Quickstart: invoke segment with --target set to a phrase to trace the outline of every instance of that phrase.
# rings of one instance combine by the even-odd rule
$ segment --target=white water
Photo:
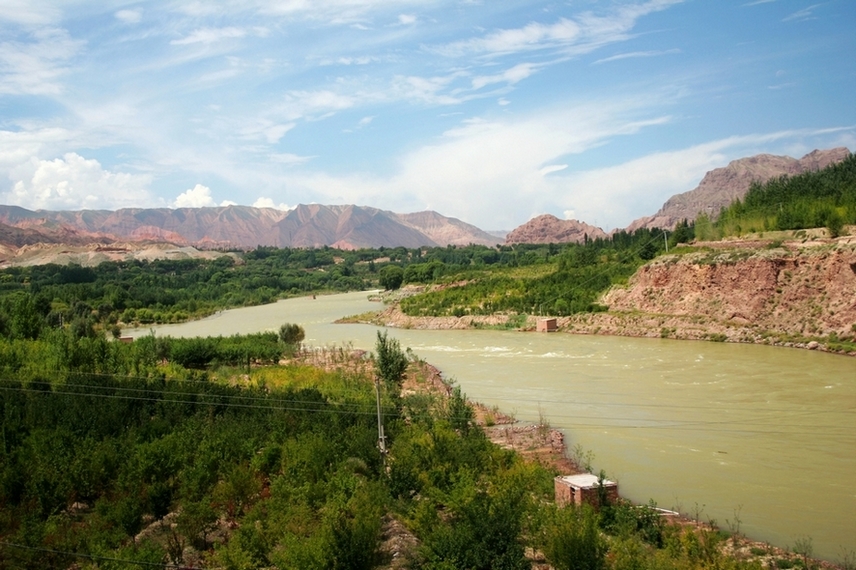
[[[570,449],[577,444],[595,453],[594,466],[619,481],[622,494],[641,503],[653,498],[659,505],[715,519],[725,529],[738,508],[742,532],[783,547],[810,536],[816,555],[839,560],[843,552],[856,550],[856,359],[802,350],[702,342],[492,331],[427,331],[392,329],[390,334],[458,383],[469,397],[514,413],[520,420],[537,421],[540,413],[564,432]],[[373,349],[377,327],[362,325],[333,325],[333,319],[380,308],[362,292],[325,297],[293,299],[265,306],[227,311],[199,322],[153,327],[158,336],[228,335],[278,329],[283,322],[299,323],[306,329],[306,344],[318,346],[351,344],[356,348]],[[128,331],[133,337],[148,334],[150,329]]]

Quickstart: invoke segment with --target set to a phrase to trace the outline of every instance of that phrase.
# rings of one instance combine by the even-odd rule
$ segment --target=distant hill
[[[656,214],[635,220],[625,229],[630,233],[639,228],[662,228],[673,229],[677,223],[685,219],[691,221],[702,213],[707,213],[713,220],[718,216],[722,208],[729,206],[735,199],[744,197],[753,182],[763,182],[785,175],[794,175],[821,169],[845,159],[851,154],[845,146],[827,150],[815,150],[798,160],[787,156],[779,156],[763,154],[731,161],[726,167],[710,170],[695,189],[671,197]]]
[[[582,243],[587,235],[588,239],[606,238],[607,234],[600,228],[575,220],[561,220],[553,215],[545,214],[534,218],[510,232],[506,237],[506,244],[525,243],[564,243],[571,242]]]
[[[296,247],[313,247],[330,246],[348,249],[367,247],[409,247],[477,244],[494,245],[502,241],[470,224],[429,211],[409,214],[399,214],[374,208],[349,205],[328,206],[312,204],[299,206],[289,211],[241,206],[232,206],[208,208],[92,210],[72,211],[32,211],[15,206],[0,206],[0,221],[10,227],[31,231],[30,240],[39,232],[48,237],[53,234],[71,233],[93,241],[160,241],[206,248],[254,248],[258,246]],[[44,239],[48,243],[56,243],[51,239]],[[12,241],[21,241],[21,236]]]

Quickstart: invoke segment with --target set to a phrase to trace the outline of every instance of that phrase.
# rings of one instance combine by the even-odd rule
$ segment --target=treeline
[[[459,389],[442,401],[423,394],[398,395],[404,356],[397,343],[384,338],[376,358],[377,369],[390,377],[383,394],[388,456],[378,453],[373,381],[362,361],[342,361],[335,372],[300,366],[254,368],[239,385],[181,379],[181,365],[158,360],[145,377],[95,374],[85,368],[71,373],[32,375],[25,367],[3,373],[0,388],[3,429],[0,444],[0,566],[12,568],[126,568],[176,566],[227,568],[367,569],[391,562],[381,551],[382,530],[393,521],[419,541],[404,553],[410,567],[427,569],[476,568],[529,569],[526,550],[539,549],[555,569],[588,570],[742,568],[760,569],[760,565],[726,558],[719,551],[722,533],[667,525],[653,510],[624,503],[607,504],[598,514],[588,508],[557,508],[551,503],[554,472],[538,464],[526,464],[516,455],[491,443],[473,423],[474,413]],[[223,373],[221,380],[237,379],[237,371]]]
[[[93,337],[100,329],[119,334],[120,325],[142,325],[179,322],[203,317],[221,309],[269,303],[281,298],[312,293],[363,290],[379,286],[392,290],[408,283],[439,283],[499,269],[500,280],[490,287],[505,286],[502,275],[512,274],[514,269],[534,268],[534,273],[543,274],[542,269],[591,264],[602,259],[617,260],[621,266],[607,267],[607,278],[589,286],[589,274],[566,274],[534,284],[535,291],[519,296],[500,309],[531,311],[533,306],[559,303],[559,310],[573,312],[587,308],[595,294],[563,289],[562,280],[574,286],[582,280],[591,291],[608,285],[609,280],[624,278],[636,261],[654,258],[665,246],[658,230],[643,229],[631,234],[619,232],[609,239],[587,240],[585,244],[527,244],[491,247],[482,246],[417,248],[386,248],[343,251],[330,248],[300,249],[261,247],[242,255],[225,255],[215,260],[170,260],[105,262],[93,267],[51,264],[0,270],[0,334],[8,338],[37,338],[43,329],[71,329],[77,337]],[[471,311],[478,303],[468,303]]]
[[[609,238],[586,241],[582,244],[548,244],[533,250],[542,253],[541,262],[529,266],[487,267],[469,266],[452,273],[436,262],[413,264],[403,270],[402,281],[429,283],[440,281],[438,274],[453,286],[402,299],[401,308],[407,314],[413,316],[449,316],[482,315],[504,312],[523,314],[565,315],[604,310],[596,301],[611,285],[625,282],[641,264],[681,241],[688,241],[692,236],[691,226],[685,223],[677,231],[666,237],[662,230],[642,228],[632,233],[620,231]]]
[[[774,230],[794,230],[826,227],[833,238],[839,236],[845,224],[856,224],[856,155],[851,155],[847,158],[822,170],[777,178],[763,184],[753,183],[743,200],[737,200],[724,210],[714,224],[706,217],[700,217],[695,223],[702,239],[712,239],[751,232],[760,232]]]

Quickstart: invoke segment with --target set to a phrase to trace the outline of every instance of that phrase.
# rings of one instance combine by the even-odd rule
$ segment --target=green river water
[[[640,503],[653,498],[660,506],[711,519],[727,530],[739,518],[740,530],[752,538],[785,547],[800,539],[811,538],[815,554],[833,561],[856,549],[856,359],[797,349],[704,342],[500,331],[431,331],[390,329],[390,334],[456,382],[470,398],[498,407],[524,421],[536,421],[542,416],[564,431],[569,449],[578,445],[594,454],[593,466],[619,482],[621,494]],[[271,305],[226,311],[201,321],[126,331],[131,336],[150,334],[181,336],[228,335],[278,329],[283,322],[295,322],[306,328],[306,345],[373,349],[377,327],[362,325],[334,325],[335,318],[381,308],[362,292],[339,295],[291,299]]]

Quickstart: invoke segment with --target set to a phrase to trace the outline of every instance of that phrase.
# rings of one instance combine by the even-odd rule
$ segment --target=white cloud
[[[469,54],[485,55],[490,57],[537,50],[554,49],[574,53],[584,53],[606,44],[625,39],[639,18],[656,11],[662,10],[684,0],[654,0],[640,4],[634,4],[622,6],[605,16],[598,16],[591,12],[585,12],[574,19],[562,18],[553,23],[532,22],[520,28],[503,29],[491,32],[482,37],[453,42],[442,46],[431,48],[435,52],[451,57],[457,57]]]
[[[276,123],[266,119],[259,119],[256,124],[244,126],[239,132],[242,139],[249,140],[262,140],[270,144],[275,144],[279,142],[285,134],[295,127],[295,123]]]
[[[303,118],[316,118],[325,116],[330,113],[345,110],[354,106],[358,102],[352,95],[342,95],[327,89],[312,91],[291,91],[286,94],[282,103],[271,111],[274,115],[281,116],[288,121],[292,121]]]
[[[270,208],[279,210],[284,211],[288,211],[294,209],[294,206],[288,206],[287,204],[281,203],[277,206],[271,198],[263,197],[259,197],[252,205],[253,207],[258,208]]]
[[[545,176],[552,173],[557,172],[564,170],[568,168],[568,164],[562,164],[558,165],[552,165],[543,167],[539,172],[540,172],[542,176]]]
[[[31,41],[26,42],[16,41],[7,41],[0,43],[0,93],[12,94],[47,95],[57,95],[63,90],[59,80],[67,71],[67,63],[77,55],[83,45],[81,41],[72,39],[64,29],[39,29],[30,36]]]
[[[539,66],[529,63],[521,63],[506,70],[502,73],[488,76],[479,76],[472,79],[472,88],[476,90],[480,89],[488,85],[499,83],[505,83],[513,85],[532,75]]]
[[[638,95],[632,99],[620,99],[565,106],[515,119],[489,120],[470,119],[447,131],[439,142],[416,149],[403,157],[397,172],[387,178],[358,174],[342,176],[297,173],[288,178],[288,185],[304,195],[316,196],[321,203],[384,203],[384,207],[395,211],[415,211],[430,208],[484,227],[513,227],[540,213],[573,211],[574,217],[604,227],[625,227],[636,217],[654,213],[671,195],[693,189],[708,170],[725,165],[730,160],[783,147],[783,141],[803,140],[853,133],[853,128],[839,128],[828,134],[820,131],[786,131],[721,139],[676,150],[656,152],[614,166],[581,170],[573,157],[607,144],[619,137],[636,134],[670,122],[672,118],[652,114],[664,102]]]
[[[815,9],[822,5],[819,4],[815,4],[797,11],[784,18],[782,21],[784,22],[793,21],[803,21],[816,18],[813,13]]]
[[[417,22],[417,18],[415,15],[401,14],[398,18],[398,22],[403,25],[411,25]]]
[[[11,170],[10,178],[13,182],[12,190],[5,194],[4,201],[32,209],[81,209],[104,208],[112,209],[124,207],[150,205],[154,202],[148,190],[151,176],[105,171],[97,160],[85,158],[75,153],[67,153],[61,158],[53,160],[41,160],[33,158]]]
[[[172,204],[173,208],[188,208],[211,207],[218,206],[212,197],[210,188],[201,184],[196,184],[193,189],[189,189],[178,196]]]
[[[170,41],[172,45],[208,44],[219,42],[223,40],[242,38],[246,35],[246,30],[234,27],[228,27],[224,28],[204,28],[195,30],[189,35],[183,38]]]
[[[0,5],[0,21],[7,21],[23,25],[43,25],[53,23],[59,20],[62,14],[60,9],[55,2],[44,0],[4,0]]]
[[[603,63],[625,59],[655,57],[663,55],[681,53],[681,49],[669,49],[671,50],[649,51],[642,51],[623,53],[593,61],[593,65],[601,64]]]
[[[294,166],[306,163],[315,157],[307,156],[301,156],[290,153],[275,153],[268,156],[269,160],[273,162],[283,164],[287,166]]]
[[[70,139],[74,138],[74,135],[65,129],[53,127],[54,128],[35,128],[31,130],[14,131],[0,130],[0,170],[8,172],[13,168],[28,162],[33,157],[48,154],[54,154],[53,150],[57,148],[66,147]]]
[[[138,9],[136,10],[127,9],[123,9],[116,12],[114,15],[117,19],[125,23],[130,24],[135,24],[140,22],[142,18],[142,11]]]

